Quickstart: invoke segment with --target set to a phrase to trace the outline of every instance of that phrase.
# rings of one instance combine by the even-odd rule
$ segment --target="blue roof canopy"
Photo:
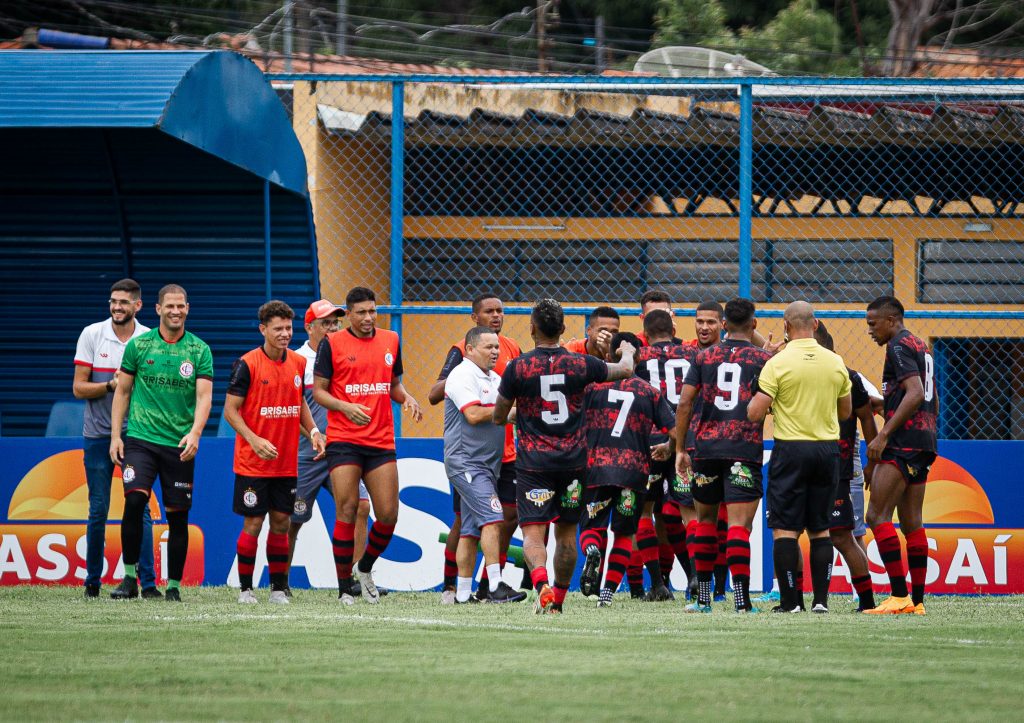
[[[263,74],[250,60],[230,51],[195,52],[167,51],[30,51],[0,51],[0,128],[154,128],[295,193],[307,197],[305,157],[285,111]]]

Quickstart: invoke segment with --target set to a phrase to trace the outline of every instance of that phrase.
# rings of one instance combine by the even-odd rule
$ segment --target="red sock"
[[[272,590],[283,590],[287,585],[288,555],[288,533],[269,533],[267,540],[267,556]]]
[[[662,508],[662,515],[671,552],[680,562],[684,567],[688,567],[688,560],[686,546],[686,528],[683,522],[678,506],[667,501]]]
[[[643,585],[643,562],[641,554],[637,546],[633,545],[627,569],[627,577],[631,589],[638,589],[642,591]]]
[[[675,557],[672,546],[668,542],[663,543],[659,542],[658,551],[659,549],[659,561],[663,576],[669,575],[675,562]]]
[[[455,551],[451,550],[446,547],[444,551],[444,569],[443,573],[445,586],[454,585],[457,577],[457,564]]]
[[[236,545],[236,553],[238,557],[238,570],[241,590],[253,589],[253,577],[258,546],[258,537],[249,534],[243,530],[239,536]]]
[[[542,587],[548,583],[548,577],[546,567],[536,567],[531,572],[531,580],[535,589],[539,592]]]
[[[502,571],[507,562],[507,552],[502,552],[499,556],[499,566]]]
[[[658,559],[658,543],[653,521],[650,517],[644,517],[639,522],[638,529],[636,534],[637,548],[639,549],[641,560],[644,565]]]
[[[929,552],[927,537],[924,527],[905,535],[909,571],[911,584],[912,601],[915,605],[923,602],[926,580]]]
[[[613,590],[617,590],[625,573],[632,551],[632,539],[623,535],[617,535],[612,548],[608,556],[607,574],[605,578],[604,587]]]
[[[696,566],[696,572],[699,580],[710,580],[713,573],[717,556],[717,534],[716,523],[712,522],[703,523],[697,522],[694,541],[695,550],[694,559]]]
[[[604,554],[608,548],[608,531],[606,527],[597,531],[599,532],[600,540],[599,547],[602,553],[601,564],[599,571],[599,579],[603,576],[607,560],[607,556]]]
[[[359,569],[364,572],[370,571],[373,565],[386,549],[393,536],[395,525],[386,525],[376,520],[371,526],[367,536],[367,543],[365,551],[359,562]]]
[[[907,597],[906,572],[903,562],[901,546],[894,525],[890,522],[886,522],[872,528],[877,547],[890,580],[891,594],[896,597]]]
[[[728,524],[728,513],[726,504],[719,505],[719,514],[716,527],[716,536],[718,545],[715,566],[720,567],[727,566],[727,552],[726,552]]]
[[[579,549],[585,554],[588,547],[591,545],[597,546],[599,550],[603,551],[604,545],[598,530],[594,529],[586,529],[579,535]]]
[[[339,581],[348,579],[352,577],[352,562],[354,546],[354,524],[338,520],[335,524],[332,540],[332,544],[337,576]]]
[[[728,528],[727,535],[727,557],[729,569],[734,581],[741,577],[749,582],[750,574],[750,533],[745,527],[737,525]]]
[[[695,518],[686,524],[686,540],[687,552],[690,558],[692,570],[696,575],[696,541],[698,526],[699,524]]]
[[[554,603],[560,605],[564,602],[566,595],[568,591],[568,587],[561,586],[556,583],[553,587]]]

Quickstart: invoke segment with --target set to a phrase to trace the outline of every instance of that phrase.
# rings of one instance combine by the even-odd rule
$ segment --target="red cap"
[[[321,299],[312,303],[305,312],[304,323],[306,325],[317,319],[322,319],[333,315],[344,316],[345,312],[344,308],[333,303],[325,299]]]

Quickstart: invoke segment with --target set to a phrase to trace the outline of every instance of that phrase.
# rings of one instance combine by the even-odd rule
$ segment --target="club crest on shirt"
[[[548,501],[554,497],[554,491],[547,489],[535,489],[527,491],[526,496],[527,500],[533,503],[536,507],[541,507]]]
[[[182,378],[188,379],[192,377],[194,373],[194,366],[192,362],[188,360],[184,360],[179,367],[179,373]]]
[[[243,492],[242,499],[244,505],[249,508],[255,507],[258,501],[257,494],[253,488],[249,487]]]
[[[384,361],[387,366],[392,366],[394,362],[394,358],[390,351],[387,351],[384,356]]]
[[[294,377],[293,381],[294,385],[296,388],[300,388],[302,385],[302,380],[298,374],[297,373]]]

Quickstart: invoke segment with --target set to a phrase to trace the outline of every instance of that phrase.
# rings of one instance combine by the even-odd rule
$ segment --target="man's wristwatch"
[[[108,393],[110,393],[114,392],[114,388],[112,386],[112,380],[108,380],[105,384],[106,389]]]

